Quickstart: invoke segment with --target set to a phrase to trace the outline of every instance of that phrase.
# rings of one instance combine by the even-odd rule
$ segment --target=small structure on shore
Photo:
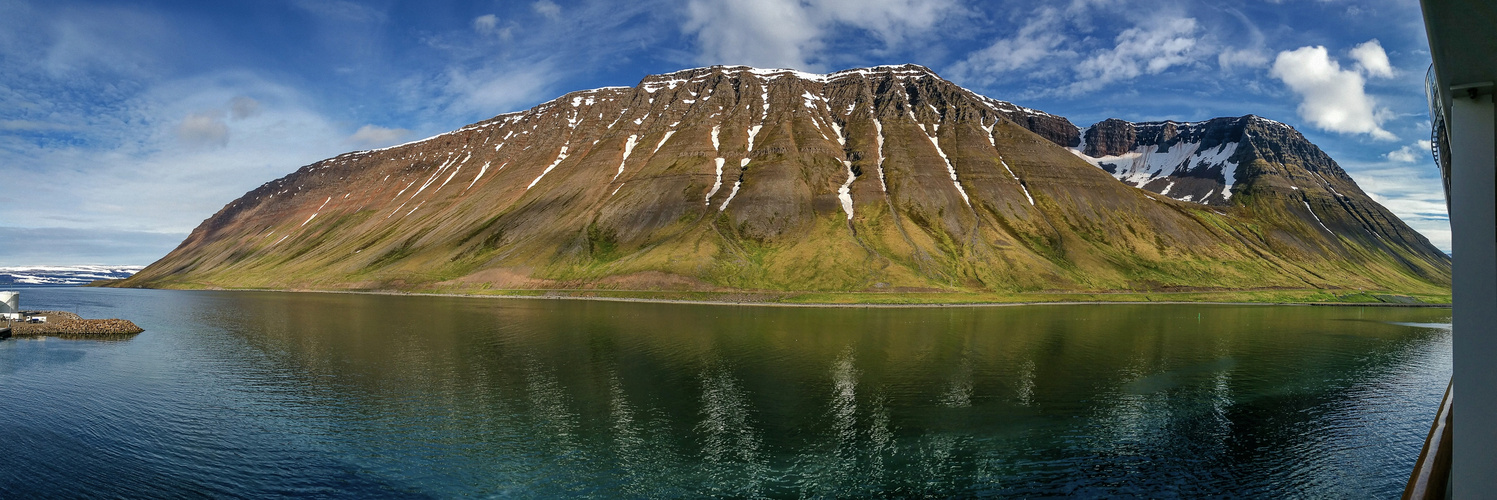
[[[19,292],[11,291],[0,291],[0,319],[15,321],[21,320],[21,316],[19,306]]]
[[[16,337],[43,336],[76,337],[105,337],[131,335],[145,331],[129,320],[117,319],[84,319],[73,313],[62,311],[24,311],[22,316],[28,319],[38,317],[46,317],[48,321],[35,323],[28,321],[15,323],[10,326],[12,335]]]
[[[144,330],[129,320],[117,319],[84,319],[72,312],[60,311],[22,311],[19,306],[19,292],[7,291],[0,293],[0,319],[4,326],[0,326],[0,338],[53,336],[64,337],[104,337],[125,336],[140,333]]]

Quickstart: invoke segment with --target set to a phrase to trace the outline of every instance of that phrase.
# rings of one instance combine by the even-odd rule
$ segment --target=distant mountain
[[[1196,123],[1164,122],[1131,123],[1111,118],[1087,128],[1073,152],[1127,184],[1179,200],[1223,207],[1235,206],[1248,207],[1290,218],[1313,221],[1321,231],[1338,236],[1331,247],[1340,250],[1352,250],[1340,240],[1359,240],[1355,246],[1391,251],[1396,248],[1409,249],[1419,256],[1438,258],[1445,255],[1366,194],[1335,161],[1290,126],[1268,119],[1250,115],[1237,118],[1218,118]],[[1233,196],[1243,196],[1241,203],[1232,203]]]
[[[86,265],[84,266],[40,266],[0,267],[0,288],[14,285],[33,286],[43,285],[62,286],[73,286],[86,284],[98,280],[124,279],[141,270],[144,266],[104,266]]]
[[[422,141],[322,160],[247,193],[201,224],[177,249],[124,282],[124,286],[480,290],[494,288],[569,288],[839,291],[913,290],[982,291],[1079,291],[1274,288],[1359,288],[1440,293],[1450,284],[1450,259],[1366,195],[1332,160],[1290,126],[1253,116],[1190,123],[1105,121],[1082,130],[1062,117],[978,95],[913,64],[850,70],[823,75],[742,67],[710,67],[647,77],[637,85],[574,92],[528,110],[503,115]]]

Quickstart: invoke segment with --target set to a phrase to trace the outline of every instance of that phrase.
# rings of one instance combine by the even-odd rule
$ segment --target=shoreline
[[[491,293],[477,294],[442,292],[416,292],[396,290],[341,290],[244,288],[240,289],[203,288],[199,289],[170,289],[176,290],[348,294],[395,296],[420,296],[462,298],[538,300],[569,300],[606,302],[728,306],[817,308],[940,308],[1081,305],[1141,305],[1146,304],[1185,305],[1276,306],[1292,306],[1450,308],[1450,303],[1331,302],[1262,301],[1154,300],[1046,300],[1002,302],[991,301],[923,303],[919,302],[862,303],[858,302],[781,302],[761,300],[716,300],[634,297],[581,296],[573,294],[600,292],[593,290],[542,290],[518,289],[514,292],[551,293],[547,295],[504,294]],[[1110,292],[1082,292],[1075,295],[1095,295],[1148,296],[1144,293]],[[601,292],[628,293],[684,293],[655,291],[605,291]],[[1200,294],[1213,292],[1153,292],[1152,295],[1167,294]],[[560,295],[556,292],[572,292],[568,295]]]

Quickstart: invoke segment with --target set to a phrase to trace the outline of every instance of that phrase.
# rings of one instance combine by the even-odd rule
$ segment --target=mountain
[[[13,285],[28,286],[50,285],[55,286],[72,286],[88,284],[95,281],[124,279],[141,270],[143,266],[121,266],[83,265],[81,266],[34,266],[0,267],[0,287]]]
[[[719,66],[645,77],[637,86],[577,91],[522,112],[509,113],[421,141],[322,160],[253,190],[207,219],[177,248],[120,286],[446,290],[594,288],[625,289],[828,291],[1086,291],[1275,288],[1349,288],[1444,293],[1450,281],[1450,259],[1361,191],[1335,162],[1288,125],[1253,116],[1192,123],[1104,121],[1083,130],[1062,117],[978,95],[919,65],[853,69],[829,74]]]

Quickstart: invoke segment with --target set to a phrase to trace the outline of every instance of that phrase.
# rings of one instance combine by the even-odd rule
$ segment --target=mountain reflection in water
[[[0,472],[0,496],[230,495],[607,497],[971,495],[1386,497],[1399,493],[1449,375],[1450,336],[1446,309],[1180,305],[1091,305],[976,308],[828,309],[258,292],[195,292],[61,288],[31,291],[27,302],[41,308],[80,305],[92,314],[129,317],[147,331],[129,342],[0,341],[0,455],[13,459]]]

